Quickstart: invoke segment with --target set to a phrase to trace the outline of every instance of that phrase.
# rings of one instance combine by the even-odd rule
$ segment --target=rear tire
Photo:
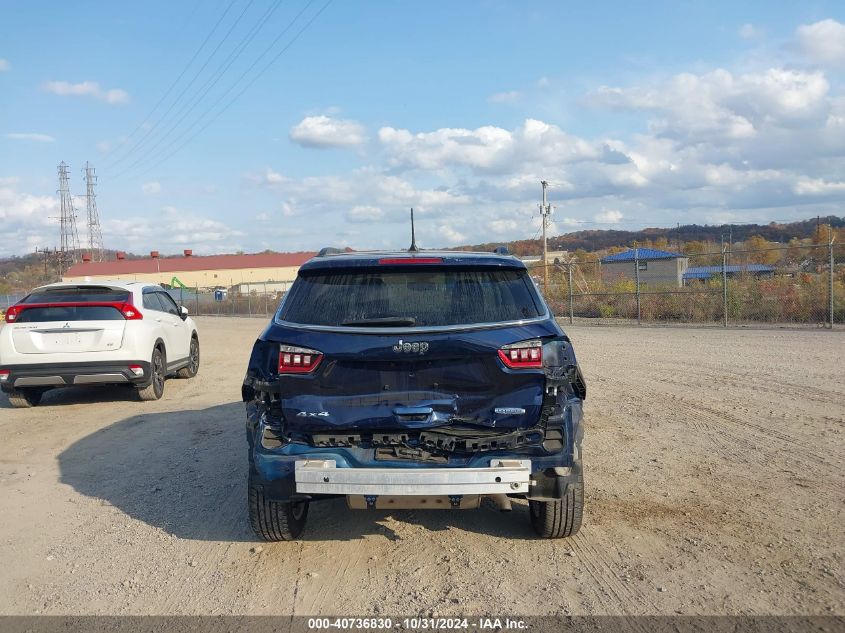
[[[306,523],[309,505],[309,501],[287,502],[274,501],[266,498],[262,489],[254,484],[250,478],[248,489],[248,507],[251,526],[256,535],[266,541],[291,541],[297,539],[301,534]]]
[[[185,367],[178,370],[176,374],[177,378],[184,379],[192,378],[197,375],[200,363],[200,351],[198,339],[196,337],[192,337],[190,345],[189,356],[189,364]]]
[[[584,487],[583,478],[579,478],[575,483],[569,485],[563,498],[550,501],[539,501],[529,500],[529,508],[531,523],[536,533],[543,538],[561,538],[573,536],[579,531],[582,522],[584,499]]]
[[[145,387],[138,388],[138,395],[141,401],[151,401],[160,399],[164,393],[165,371],[165,357],[162,350],[157,347],[153,351],[151,361],[151,371],[152,375],[150,384]]]
[[[20,389],[16,389],[7,393],[7,396],[12,407],[17,408],[30,408],[38,405],[40,402],[44,392],[43,390],[37,389],[22,388]]]

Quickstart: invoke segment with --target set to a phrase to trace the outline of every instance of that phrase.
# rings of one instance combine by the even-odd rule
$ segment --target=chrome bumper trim
[[[118,373],[105,373],[103,374],[87,374],[75,376],[73,384],[90,384],[113,383],[124,383],[128,382],[127,378],[122,374]]]
[[[66,384],[62,377],[58,376],[46,376],[28,377],[24,376],[15,379],[14,383],[14,387],[38,386],[60,386]]]

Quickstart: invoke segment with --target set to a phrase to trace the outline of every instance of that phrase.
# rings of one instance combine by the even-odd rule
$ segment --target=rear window
[[[50,322],[59,321],[69,322],[78,321],[124,320],[123,316],[119,310],[113,307],[105,306],[51,306],[49,307],[35,307],[24,309],[18,316],[15,322],[20,323]]]
[[[526,271],[490,269],[439,269],[419,270],[327,270],[301,275],[293,285],[279,317],[288,322],[311,325],[334,326],[393,327],[412,326],[416,327],[490,323],[519,320],[537,317],[541,314],[536,293]]]
[[[25,304],[42,303],[76,303],[99,302],[129,302],[130,293],[126,290],[103,287],[90,287],[65,287],[37,290],[21,301]]]

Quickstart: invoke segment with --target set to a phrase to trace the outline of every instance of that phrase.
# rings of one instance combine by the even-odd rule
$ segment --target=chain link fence
[[[206,316],[244,316],[267,317],[274,314],[286,292],[285,290],[276,290],[270,289],[269,284],[266,291],[262,288],[262,284],[251,284],[256,287],[247,292],[240,292],[233,289],[218,289],[214,290],[194,288],[183,289],[177,288],[167,290],[178,304],[186,306],[191,315]]]
[[[593,259],[569,259],[548,265],[548,284],[543,283],[542,264],[529,269],[556,317],[580,324],[690,324],[720,326],[755,324],[776,326],[797,325],[833,327],[845,325],[845,245],[833,243],[816,245],[792,245],[753,250],[731,250],[688,254],[676,260],[651,259],[646,255],[617,263]],[[244,316],[269,317],[275,312],[287,289],[274,282],[248,284],[248,292],[237,286],[226,289],[175,288],[168,291],[178,304],[185,305],[193,316]],[[0,295],[0,309],[4,310],[23,298],[24,294]]]
[[[651,258],[652,251],[636,249],[622,261],[569,259],[548,264],[548,283],[544,285],[542,266],[532,269],[532,275],[544,293],[554,314],[573,324],[690,324],[722,326],[749,324],[831,326],[845,324],[845,247],[832,243],[817,245],[794,245],[753,250],[732,250],[726,247],[721,251],[691,254],[678,258]]]

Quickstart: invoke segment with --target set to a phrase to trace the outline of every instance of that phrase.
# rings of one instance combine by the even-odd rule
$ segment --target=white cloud
[[[443,128],[430,132],[413,133],[408,130],[384,127],[379,130],[378,138],[394,164],[412,168],[437,169],[449,166],[463,166],[482,171],[499,171],[512,169],[513,165],[523,163],[561,164],[575,161],[600,159],[601,153],[599,147],[564,132],[557,126],[534,119],[526,119],[522,125],[512,130],[491,126],[485,126],[472,130],[460,128]]]
[[[291,141],[304,147],[315,148],[350,147],[363,144],[366,140],[365,128],[356,121],[332,118],[324,115],[307,117],[291,129],[289,136]]]
[[[55,138],[49,135],[41,133],[6,133],[4,137],[14,140],[21,140],[39,142],[54,142]]]
[[[617,210],[609,210],[596,214],[594,217],[595,222],[602,224],[619,224],[623,219],[623,214]]]
[[[161,184],[156,181],[153,181],[142,184],[142,190],[145,195],[155,195],[161,193]]]
[[[176,252],[186,248],[192,248],[196,254],[207,253],[232,252],[243,249],[242,239],[247,235],[242,231],[232,228],[220,221],[198,215],[188,210],[171,206],[164,206],[160,214],[142,215],[131,219],[107,218],[103,220],[103,231],[105,246],[113,248],[122,248],[136,252],[143,252],[149,250],[158,250],[163,253]]]
[[[826,19],[812,24],[799,26],[796,32],[796,43],[802,54],[812,61],[822,65],[839,66],[845,66],[845,25],[833,19]]]
[[[456,230],[452,225],[446,224],[442,224],[437,229],[439,236],[446,241],[447,244],[452,245],[457,245],[461,243],[465,243],[467,239],[467,235]]]
[[[522,94],[518,91],[508,91],[506,92],[502,92],[496,93],[490,96],[487,100],[493,103],[513,103],[518,101],[522,98]]]
[[[22,192],[17,189],[18,181],[17,177],[2,177],[0,181],[0,225],[4,226],[0,234],[0,254],[5,255],[30,252],[37,246],[43,247],[54,242],[55,234],[57,230],[55,222],[51,217],[57,214],[58,201],[54,196],[38,195]]]
[[[614,109],[651,112],[659,116],[650,122],[650,132],[657,136],[680,140],[686,143],[723,143],[754,139],[765,129],[798,127],[818,121],[830,109],[829,84],[824,74],[818,71],[810,72],[779,68],[772,68],[765,71],[735,75],[723,68],[699,75],[684,72],[656,86],[625,88],[602,87],[589,96],[592,104]]]
[[[739,34],[741,38],[748,40],[755,40],[760,39],[763,35],[762,30],[754,25],[749,23],[745,23],[739,30]]]
[[[356,205],[348,212],[347,217],[350,222],[361,223],[371,223],[380,221],[384,219],[385,215],[384,211],[380,207],[361,205]]]
[[[797,195],[816,196],[822,196],[830,194],[845,194],[845,182],[832,182],[817,178],[813,179],[809,178],[800,178],[794,185],[793,189]]]
[[[5,58],[0,58],[0,72],[5,72],[11,69],[11,65],[8,60],[4,59]]]
[[[73,83],[65,81],[47,81],[41,87],[46,91],[61,96],[89,96],[113,105],[125,104],[129,102],[129,96],[127,92],[121,89],[103,89],[98,82],[90,81],[86,81],[78,83]]]

